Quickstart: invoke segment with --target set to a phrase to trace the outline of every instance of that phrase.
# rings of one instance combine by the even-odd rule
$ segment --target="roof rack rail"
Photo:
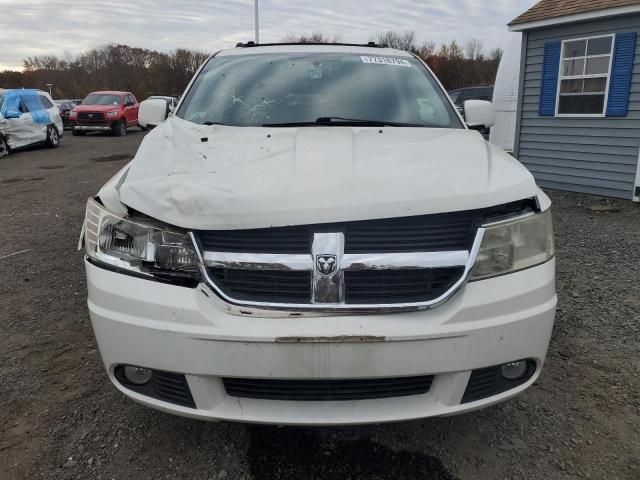
[[[253,41],[249,41],[245,43],[241,42],[236,43],[236,48],[266,47],[271,46],[281,46],[304,45],[317,45],[340,46],[362,47],[381,48],[387,48],[387,44],[378,44],[375,42],[371,41],[365,44],[350,43],[332,42],[310,42],[306,43],[292,42],[268,43],[263,43],[257,44]]]

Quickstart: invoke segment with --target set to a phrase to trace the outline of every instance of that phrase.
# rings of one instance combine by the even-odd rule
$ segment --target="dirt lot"
[[[640,479],[640,206],[623,201],[621,212],[593,212],[589,207],[600,202],[599,198],[553,192],[558,250],[559,309],[550,352],[540,381],[516,400],[469,415],[391,425],[350,428],[296,429],[196,422],[153,411],[127,400],[109,384],[98,354],[87,312],[82,253],[75,251],[87,197],[132,157],[144,134],[132,131],[126,138],[66,136],[58,150],[37,149],[13,154],[0,162],[0,479],[30,478],[63,479],[148,479],[171,478],[216,479],[526,479]]]

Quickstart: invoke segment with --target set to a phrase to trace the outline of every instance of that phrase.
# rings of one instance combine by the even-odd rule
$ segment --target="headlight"
[[[77,116],[77,112],[76,112],[72,110],[72,111],[69,112],[69,117],[72,118],[76,118]]]
[[[542,213],[532,214],[516,219],[503,221],[485,225],[485,233],[472,271],[471,280],[477,280],[514,272],[541,264],[548,261],[554,256],[555,252],[551,213],[550,209]]]
[[[93,199],[88,199],[84,228],[84,243],[87,256],[92,259],[136,274],[171,281],[197,283],[200,277],[196,253],[187,233],[170,230],[159,225],[151,225],[126,219],[110,212]]]
[[[112,111],[114,112],[107,112],[107,117],[112,118],[113,118],[117,117],[118,113],[117,111]]]

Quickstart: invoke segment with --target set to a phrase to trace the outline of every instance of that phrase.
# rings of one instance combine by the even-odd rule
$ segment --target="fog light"
[[[124,375],[127,381],[134,385],[143,385],[147,383],[151,380],[152,370],[140,367],[130,366],[124,366]]]
[[[506,363],[502,365],[501,369],[501,373],[503,377],[509,380],[516,380],[522,377],[526,373],[527,369],[527,361],[516,361],[514,362]]]

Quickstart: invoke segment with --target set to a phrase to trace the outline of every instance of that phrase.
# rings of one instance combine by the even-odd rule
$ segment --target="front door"
[[[20,118],[7,119],[7,138],[10,148],[19,148],[46,140],[46,124],[34,121],[34,117],[23,100],[20,100]],[[31,102],[31,107],[37,114],[35,102]]]
[[[137,112],[138,108],[137,103],[132,95],[125,95],[125,115],[128,126],[136,125],[138,116]]]

